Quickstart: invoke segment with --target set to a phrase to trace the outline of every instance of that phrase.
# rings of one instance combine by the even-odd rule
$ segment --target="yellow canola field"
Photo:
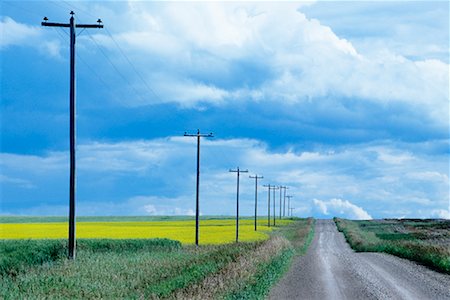
[[[156,238],[166,238],[180,241],[185,244],[193,244],[195,241],[195,220],[186,220],[184,221],[160,221],[138,222],[78,222],[76,225],[76,234],[77,238],[141,239]],[[67,238],[68,232],[68,224],[65,222],[55,222],[53,223],[4,223],[0,224],[0,239],[62,239]],[[235,220],[227,219],[221,220],[200,220],[199,241],[202,244],[221,244],[234,242],[236,233]],[[254,241],[267,239],[269,233],[274,227],[267,227],[267,220],[258,220],[258,231],[254,232],[254,221],[250,220],[239,220],[239,241]],[[284,225],[293,221],[288,220],[277,220],[276,225]]]

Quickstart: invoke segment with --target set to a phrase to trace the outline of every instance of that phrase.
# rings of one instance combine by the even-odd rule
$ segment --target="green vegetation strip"
[[[59,259],[67,257],[67,240],[0,240],[0,275],[3,276],[7,275],[11,276],[15,276],[32,266],[42,265],[44,263],[50,263]],[[120,252],[126,251],[130,252],[143,250],[148,251],[174,250],[182,248],[180,242],[167,239],[152,239],[148,240],[140,239],[116,240],[100,239],[79,239],[77,242],[77,248],[82,251],[101,252],[111,251]]]
[[[280,227],[272,233],[271,239],[262,242],[254,243],[256,246],[251,252],[243,253],[219,271],[208,276],[204,280],[172,294],[171,298],[176,299],[262,299],[269,293],[270,289],[278,280],[288,268],[293,257],[304,253],[313,236],[314,221],[311,219],[297,219],[296,221],[286,226]]]
[[[280,229],[281,233],[289,242],[290,246],[283,250],[268,263],[260,265],[255,275],[246,287],[241,290],[232,293],[227,296],[226,299],[264,299],[268,294],[271,288],[282,276],[289,268],[293,257],[296,255],[304,255],[312,241],[314,234],[314,228],[315,220],[311,218],[293,224]]]
[[[299,219],[287,226],[279,227],[273,233],[269,240],[256,242],[238,243],[214,246],[182,246],[179,242],[166,239],[142,240],[130,240],[86,239],[77,241],[77,258],[74,262],[66,259],[66,240],[4,240],[0,242],[0,268],[1,272],[0,291],[0,299],[48,298],[69,299],[100,298],[111,299],[136,298],[216,299],[234,299],[241,298],[262,299],[267,295],[271,287],[287,269],[293,257],[304,253],[312,238],[314,223],[312,219]]]
[[[339,231],[343,232],[346,239],[352,248],[357,251],[374,252],[384,252],[421,263],[441,272],[450,274],[450,221],[440,220],[385,220],[363,221],[353,221],[336,218],[334,219]]]

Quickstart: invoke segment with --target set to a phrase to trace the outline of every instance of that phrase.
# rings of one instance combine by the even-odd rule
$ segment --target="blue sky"
[[[106,28],[79,31],[77,39],[77,180],[77,215],[191,215],[195,207],[195,139],[183,137],[183,132],[214,132],[215,138],[202,140],[201,214],[206,215],[232,215],[235,211],[236,174],[227,171],[239,167],[264,176],[263,184],[288,185],[296,216],[367,218],[398,217],[449,217],[450,202],[449,191],[449,3],[424,1],[398,2],[236,2],[40,1],[2,1],[0,22],[1,92],[0,215],[66,215],[68,211],[68,35],[66,30],[39,26],[44,15],[52,22],[68,22],[70,10],[74,10],[77,23],[94,23],[100,17]],[[244,176],[241,181],[241,211],[245,216],[253,213],[254,182]],[[260,186],[260,212],[266,213],[267,191]]]

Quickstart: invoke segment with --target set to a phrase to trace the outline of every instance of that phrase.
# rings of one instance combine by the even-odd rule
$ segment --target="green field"
[[[72,299],[91,298],[119,299],[128,298],[162,298],[203,299],[207,298],[238,299],[246,298],[257,299],[264,298],[271,286],[287,268],[293,256],[304,253],[313,236],[313,219],[296,219],[270,232],[268,238],[260,241],[198,246],[184,245],[177,241],[163,239],[78,239],[77,256],[76,261],[68,261],[65,257],[67,252],[65,240],[0,240],[0,268],[2,279],[0,285],[0,298],[5,299],[44,298]]]
[[[386,252],[401,257],[413,260],[426,265],[439,271],[450,274],[450,220],[399,219],[390,219],[363,221],[354,221],[334,218],[339,231],[343,232],[348,242],[353,249],[357,251],[380,252]]]

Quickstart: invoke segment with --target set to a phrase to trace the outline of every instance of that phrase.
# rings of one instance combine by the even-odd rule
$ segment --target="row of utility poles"
[[[275,190],[280,190],[279,205],[279,220],[286,216],[286,198],[288,198],[288,217],[289,215],[289,211],[292,215],[292,210],[290,207],[290,199],[293,197],[290,195],[286,195],[286,190],[289,189],[287,186],[277,186],[268,184],[263,186],[268,188],[268,227],[270,227],[270,192],[273,191],[273,226],[276,226],[275,196]],[[229,172],[237,173],[237,183],[236,206],[236,243],[239,239],[239,193],[240,177],[240,173],[248,173],[248,170],[242,170],[238,167],[234,170],[230,169]],[[254,230],[257,231],[257,214],[258,192],[258,179],[262,179],[265,177],[256,175],[248,177],[255,180],[255,199],[254,226]],[[282,202],[282,190],[284,190],[284,196]]]
[[[70,113],[70,150],[69,195],[69,223],[68,246],[68,259],[75,259],[76,255],[75,213],[76,201],[75,195],[76,179],[76,108],[76,100],[75,93],[76,89],[75,82],[75,54],[76,28],[81,28],[85,29],[94,28],[103,28],[102,22],[99,18],[96,24],[75,24],[74,12],[71,10],[70,15],[69,23],[56,23],[48,22],[48,18],[44,17],[43,21],[40,25],[48,27],[62,27],[70,29],[70,89],[69,93]],[[199,129],[196,134],[191,134],[185,133],[184,136],[197,138],[197,170],[196,193],[196,227],[195,244],[198,245],[199,241],[199,195],[200,173],[200,141],[202,137],[213,137],[213,133],[201,134]],[[273,224],[275,227],[275,190],[280,188],[280,220],[282,216],[281,199],[281,192],[284,188],[283,216],[285,216],[285,201],[288,197],[288,215],[294,210],[290,206],[290,200],[292,196],[286,194],[287,187],[281,186],[273,186],[268,184],[268,225],[270,228],[270,192],[273,191]],[[239,235],[239,183],[240,173],[248,173],[248,170],[240,170],[239,167],[235,170],[229,170],[237,174],[236,225],[236,242],[238,241]],[[254,229],[257,230],[257,213],[258,179],[262,179],[262,176],[255,175],[249,177],[255,180],[255,220]]]
[[[196,134],[183,133],[185,137],[196,137],[197,141],[197,151],[196,190],[196,206],[195,239],[195,244],[199,245],[199,218],[200,206],[199,202],[200,188],[200,142],[202,137],[209,138],[215,136],[211,133],[203,134],[198,129]],[[293,211],[290,208],[290,199],[293,197],[285,194],[288,187],[284,186],[274,186],[269,184],[263,186],[268,187],[268,227],[270,227],[270,191],[273,190],[273,226],[276,226],[275,205],[275,190],[278,189],[280,190],[279,206],[280,210],[279,215],[279,219],[286,216],[286,198],[288,198],[288,214]],[[238,167],[235,169],[231,169],[228,171],[237,174],[236,211],[236,242],[239,242],[239,197],[240,177],[241,173],[248,173],[248,170],[243,170]],[[258,192],[258,179],[262,179],[265,177],[256,175],[248,177],[255,180],[255,201],[254,224],[254,230],[257,231],[257,214]],[[282,191],[284,188],[284,199],[282,203]]]

